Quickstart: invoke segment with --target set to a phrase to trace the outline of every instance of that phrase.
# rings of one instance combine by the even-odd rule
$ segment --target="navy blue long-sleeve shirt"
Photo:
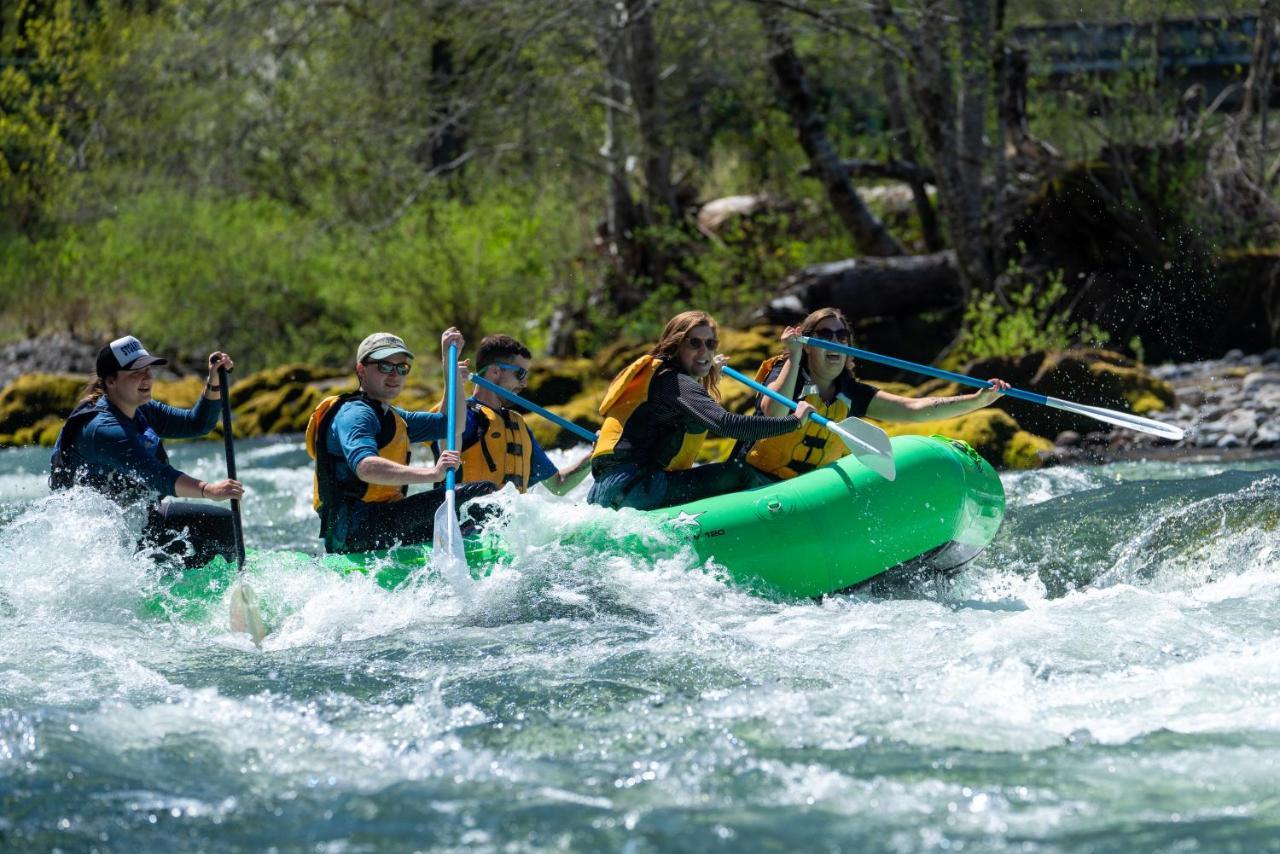
[[[165,438],[193,438],[207,434],[217,423],[221,404],[202,395],[191,409],[181,409],[156,401],[150,401],[138,407],[131,420],[104,397],[97,402],[101,411],[85,424],[70,451],[71,463],[86,470],[91,480],[107,480],[122,476],[135,485],[162,496],[175,496],[175,485],[181,472],[159,458],[160,439]]]

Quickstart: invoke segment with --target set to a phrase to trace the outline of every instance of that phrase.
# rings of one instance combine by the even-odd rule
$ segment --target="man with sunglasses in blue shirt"
[[[584,480],[590,470],[590,452],[575,464],[560,471],[552,462],[519,413],[508,407],[508,402],[491,390],[479,387],[467,401],[466,423],[460,446],[462,450],[459,482],[488,482],[498,488],[512,482],[522,494],[537,483],[543,483],[554,495],[564,495]],[[532,355],[528,348],[510,335],[494,334],[483,339],[476,353],[477,375],[513,393],[520,394],[527,385]]]
[[[355,367],[360,389],[321,401],[307,427],[307,450],[316,461],[313,503],[321,519],[321,535],[329,552],[357,552],[430,542],[434,533],[434,513],[446,497],[443,489],[408,495],[408,485],[444,481],[447,472],[460,466],[458,451],[441,452],[432,466],[410,466],[410,444],[445,438],[448,418],[441,412],[414,412],[390,405],[401,392],[415,357],[400,337],[382,331],[364,338],[357,350]],[[488,483],[458,484],[456,500],[459,504],[494,491],[496,487]],[[452,326],[441,335],[442,359],[446,373],[450,368],[447,357],[450,346],[464,347],[463,335]],[[469,373],[467,361],[457,362],[458,382],[464,383]],[[463,422],[461,400],[456,415],[460,433]]]

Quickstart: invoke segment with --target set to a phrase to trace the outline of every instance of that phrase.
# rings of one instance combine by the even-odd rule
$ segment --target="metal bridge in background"
[[[1247,77],[1259,18],[1252,15],[1162,19],[1150,21],[1093,22],[1085,21],[1017,27],[1011,30],[1011,42],[1028,53],[1031,77],[1049,80],[1056,85],[1066,85],[1070,78],[1084,76],[1107,77],[1122,71],[1151,72],[1157,81],[1167,80],[1184,84],[1201,83],[1211,95],[1233,82]],[[1280,66],[1280,41],[1272,52],[1272,68]]]

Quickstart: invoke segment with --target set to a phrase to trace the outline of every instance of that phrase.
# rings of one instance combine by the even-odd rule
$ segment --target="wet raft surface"
[[[278,627],[261,653],[226,633],[223,611],[172,619],[145,614],[142,605],[164,589],[152,564],[131,554],[132,535],[93,498],[47,499],[38,451],[0,457],[0,848],[311,848],[345,840],[354,847],[622,847],[650,850],[841,847],[867,851],[1021,847],[1105,851],[1199,846],[1211,850],[1275,850],[1280,821],[1280,643],[1280,465],[1130,464],[1003,476],[1009,511],[998,540],[950,585],[899,576],[821,603],[764,599],[721,584],[693,552],[638,521],[614,528],[616,539],[650,538],[657,559],[557,545],[558,533],[603,513],[542,498],[513,506],[512,557],[464,597],[431,580],[391,594],[369,578],[317,571],[316,559],[289,553],[254,565],[253,582]],[[250,548],[264,553],[314,550],[305,459],[297,445],[246,445],[237,459],[255,497],[245,508]],[[178,465],[214,477],[221,463],[213,444],[180,447]]]

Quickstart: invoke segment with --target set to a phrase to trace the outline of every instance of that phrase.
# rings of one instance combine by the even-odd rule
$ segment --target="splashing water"
[[[169,585],[149,558],[133,553],[138,530],[111,504],[88,494],[47,495],[39,450],[0,456],[0,849],[529,848],[949,850],[1023,848],[1058,850],[1276,850],[1280,780],[1280,464],[1130,464],[1005,475],[1010,510],[996,543],[957,579],[888,578],[824,602],[772,602],[729,587],[635,512],[617,514],[541,494],[498,496],[511,557],[460,597],[445,581],[426,577],[391,593],[364,575],[338,576],[319,560],[306,457],[297,443],[247,443],[240,455],[251,580],[274,627],[261,652],[227,629],[225,607],[157,616],[144,606]],[[213,445],[179,445],[176,464],[200,476],[216,476],[221,456]],[[603,542],[573,545],[564,535],[589,523],[608,528]],[[609,540],[650,543],[650,558]]]

